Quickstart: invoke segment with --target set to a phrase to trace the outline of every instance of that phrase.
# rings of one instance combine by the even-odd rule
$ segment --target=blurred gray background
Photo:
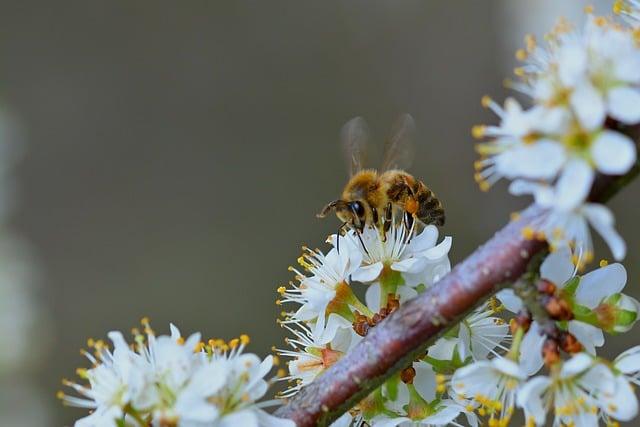
[[[439,1],[373,1],[313,2],[275,1],[203,2],[127,1],[1,2],[0,24],[0,101],[19,117],[26,132],[28,151],[16,172],[21,198],[13,226],[33,244],[42,273],[40,297],[51,315],[49,348],[33,343],[32,351],[46,353],[40,366],[27,372],[41,385],[51,409],[51,425],[71,424],[83,411],[61,407],[54,398],[60,380],[85,363],[78,351],[88,337],[103,337],[111,329],[129,330],[143,316],[149,316],[156,330],[165,332],[173,321],[185,332],[202,331],[205,336],[252,335],[252,350],[263,355],[284,336],[276,324],[275,288],[291,278],[286,267],[295,262],[302,244],[322,247],[324,236],[336,229],[337,219],[316,220],[318,210],[339,193],[346,176],[338,144],[338,129],[352,116],[363,115],[381,143],[395,117],[403,111],[413,114],[420,134],[413,172],[435,190],[447,209],[447,223],[442,232],[454,237],[452,260],[458,262],[508,220],[509,213],[528,203],[508,196],[504,184],[481,194],[472,178],[475,155],[469,129],[474,124],[496,120],[479,106],[481,95],[490,94],[500,102],[508,92],[500,86],[514,64],[513,52],[527,32],[545,31],[559,12],[579,13],[584,3],[569,0]],[[636,223],[640,183],[633,184],[612,205],[628,245],[629,293],[638,295],[639,232]],[[615,355],[632,338],[633,332],[609,347]],[[605,248],[598,255],[610,257]]]

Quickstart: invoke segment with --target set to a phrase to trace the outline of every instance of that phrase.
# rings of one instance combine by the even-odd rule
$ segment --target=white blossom
[[[553,408],[554,416],[553,426],[569,425],[584,426],[597,426],[600,410],[605,416],[620,420],[628,419],[630,413],[634,412],[633,407],[637,412],[637,402],[625,400],[621,401],[616,405],[611,405],[611,397],[623,392],[619,387],[615,375],[606,365],[599,363],[590,356],[584,353],[579,353],[556,369],[552,369],[552,376],[538,376],[531,379],[517,392],[517,404],[524,409],[528,424],[540,426],[544,425],[548,412]]]
[[[92,414],[75,422],[77,426],[114,426],[118,420],[122,420],[128,425],[133,420],[154,425],[170,425],[194,427],[230,427],[240,425],[251,427],[294,427],[293,421],[279,419],[265,412],[255,402],[266,394],[268,384],[264,378],[274,365],[272,355],[261,361],[256,355],[242,352],[249,340],[245,335],[227,342],[211,339],[208,345],[200,340],[200,334],[193,334],[185,339],[177,328],[171,324],[171,335],[156,336],[144,320],[147,340],[141,335],[136,335],[136,345],[130,347],[119,332],[110,332],[109,336],[115,347],[112,353],[102,341],[90,343],[96,350],[95,355],[86,354],[95,367],[85,370],[79,370],[80,375],[88,381],[88,385],[81,385],[66,380],[65,384],[74,389],[81,397],[68,396],[61,393],[61,397],[67,404],[92,409]]]
[[[471,400],[482,408],[482,412],[487,414],[498,425],[507,425],[513,414],[517,389],[527,379],[527,373],[515,362],[507,358],[498,357],[490,361],[478,361],[457,370],[451,381],[454,392],[467,399]]]
[[[572,246],[576,254],[586,263],[593,258],[593,242],[590,231],[589,226],[593,227],[607,243],[615,259],[619,260],[623,259],[626,253],[626,245],[624,241],[614,228],[614,216],[606,206],[585,201],[591,186],[591,178],[584,178],[591,175],[589,168],[581,161],[571,162],[555,186],[518,180],[514,181],[509,188],[514,195],[533,194],[537,204],[547,209],[546,213],[530,226],[543,233],[553,247]]]
[[[451,237],[446,237],[438,244],[438,229],[433,225],[428,225],[419,233],[414,233],[415,225],[410,229],[401,224],[394,223],[383,237],[377,228],[366,227],[359,237],[354,230],[348,232],[340,241],[342,251],[342,239],[350,242],[351,246],[359,249],[362,256],[362,265],[352,273],[352,279],[364,283],[371,283],[379,280],[382,273],[387,270],[401,274],[404,284],[411,286],[422,285],[430,286],[451,270],[448,255],[452,242]],[[332,237],[331,241],[335,246],[338,240]]]

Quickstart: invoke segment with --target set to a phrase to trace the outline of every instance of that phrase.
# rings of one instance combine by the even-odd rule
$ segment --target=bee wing
[[[347,122],[342,128],[341,133],[341,142],[349,171],[351,176],[363,169],[365,163],[367,146],[369,138],[369,130],[367,125],[362,117],[356,117]]]
[[[413,161],[414,155],[414,146],[415,124],[413,117],[408,114],[403,114],[397,119],[392,128],[391,135],[385,143],[384,150],[383,161],[381,171],[385,171],[393,169],[408,169]]]

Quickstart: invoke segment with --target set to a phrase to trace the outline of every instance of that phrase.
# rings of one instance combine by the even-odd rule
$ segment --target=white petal
[[[422,398],[428,402],[432,401],[435,397],[436,384],[434,371],[429,364],[422,361],[412,364],[416,372],[413,384],[416,389]]]
[[[432,225],[427,225],[421,233],[412,238],[411,242],[409,245],[408,249],[412,253],[416,253],[421,252],[428,249],[432,247],[436,244],[438,236],[438,230],[436,226]]]
[[[318,344],[324,344],[328,343],[333,340],[339,328],[351,328],[352,324],[347,320],[341,316],[335,313],[331,313],[328,317],[326,325],[324,330],[318,337]]]
[[[627,274],[625,269],[620,263],[615,263],[595,270],[583,276],[576,291],[576,299],[578,303],[592,309],[598,306],[603,299],[613,294],[620,292],[625,286],[627,279]]]
[[[368,286],[365,295],[365,301],[368,308],[374,312],[378,312],[380,309],[380,295],[381,291],[380,288],[380,284],[377,282]]]
[[[455,404],[444,405],[444,406],[434,414],[423,419],[422,422],[428,425],[441,425],[443,426],[448,425],[464,411],[464,409],[462,406]]]
[[[522,380],[527,377],[518,364],[509,359],[501,357],[497,357],[491,361],[494,368],[499,371],[506,375]]]
[[[584,346],[584,350],[590,354],[596,354],[595,348],[604,345],[604,336],[602,330],[596,327],[580,321],[573,320],[568,323],[568,331],[577,338],[580,343]]]
[[[562,365],[561,372],[561,377],[566,378],[585,372],[589,367],[593,365],[594,361],[592,357],[584,353],[578,353],[571,358]]]
[[[564,247],[557,250],[546,257],[540,268],[541,278],[545,279],[555,284],[556,286],[561,287],[569,280],[573,277],[575,268],[572,262],[571,254],[569,249]]]
[[[442,242],[436,246],[424,252],[423,251],[423,256],[429,260],[438,260],[443,257],[447,256],[450,250],[452,243],[452,236],[445,236]]]
[[[330,427],[350,427],[352,422],[353,418],[349,412],[347,412],[344,414],[330,425]]]
[[[529,179],[550,179],[556,176],[565,161],[565,150],[562,145],[552,140],[541,140],[533,144],[529,144],[519,145],[504,153],[496,158],[496,166],[501,174],[510,179],[517,177]]]
[[[392,263],[391,268],[392,270],[402,272],[411,273],[413,274],[421,272],[426,266],[426,259],[419,257],[415,257],[411,258],[408,258]]]
[[[628,374],[634,373],[640,371],[640,345],[631,348],[622,353],[615,359],[614,364],[616,368],[623,373]]]
[[[370,282],[376,279],[380,274],[383,268],[382,262],[377,262],[377,263],[361,267],[351,274],[352,280],[364,283]]]
[[[604,174],[615,175],[620,175],[626,173],[632,167],[636,160],[636,149],[632,140],[628,137],[618,132],[604,129],[592,144],[590,151],[592,159],[599,171]]]
[[[535,182],[529,181],[521,179],[515,179],[509,186],[509,193],[515,196],[530,195],[534,195],[540,191],[542,191],[548,187]]]
[[[515,293],[513,289],[509,288],[502,290],[496,294],[496,298],[504,305],[507,310],[513,313],[519,313],[523,307],[523,303],[521,299]]]
[[[585,160],[575,159],[568,162],[556,185],[556,197],[555,206],[561,210],[570,211],[576,208],[582,204],[586,198],[591,188],[594,177],[594,173],[590,166]]]
[[[416,297],[418,294],[416,290],[408,286],[399,286],[396,292],[399,298],[400,303],[401,305],[410,300]]]
[[[381,416],[379,417],[374,417],[371,422],[373,426],[378,427],[395,427],[404,422],[410,422],[412,419],[405,417],[389,418],[385,416]]]
[[[608,100],[608,106],[609,114],[615,119],[621,122],[629,125],[638,123],[640,120],[640,91],[634,88],[627,86],[620,86],[609,91],[607,96]]]
[[[440,360],[450,360],[452,359],[455,348],[458,343],[458,339],[446,338],[439,338],[433,345],[428,348],[428,356]]]
[[[542,348],[546,339],[545,335],[541,333],[539,325],[536,321],[533,321],[529,330],[524,337],[521,345],[520,364],[521,369],[525,371],[528,376],[534,375],[536,373],[541,369],[544,363],[542,352]]]
[[[604,394],[602,395],[604,401],[603,410],[612,417],[620,421],[629,421],[636,417],[638,413],[638,401],[633,389],[626,379],[622,376],[618,376],[616,379],[616,386],[615,391],[612,395]]]
[[[604,100],[598,91],[588,83],[584,83],[577,86],[570,96],[570,103],[580,122],[586,130],[591,131],[601,126],[604,122],[606,115]]]
[[[244,409],[238,412],[232,412],[224,416],[220,420],[216,425],[216,427],[236,427],[240,426],[247,427],[260,427],[258,423],[258,419],[254,411]]]
[[[537,426],[542,426],[545,424],[546,416],[546,411],[543,399],[543,395],[550,385],[551,381],[548,377],[542,376],[536,376],[523,385],[518,391],[516,400],[518,406],[524,409],[527,418],[530,418],[534,420]]]
[[[561,44],[557,52],[558,58],[558,73],[562,84],[573,88],[577,85],[582,86],[585,79],[588,67],[588,55],[585,46],[577,41],[572,40]]]
[[[589,222],[605,241],[612,253],[614,258],[619,261],[625,258],[626,252],[626,245],[624,241],[614,228],[614,220],[613,215],[609,209],[602,205],[589,203],[583,207],[584,213]]]
[[[262,410],[256,410],[255,412],[258,418],[259,427],[296,427],[296,424],[291,420],[287,419],[279,418],[268,413]],[[334,423],[331,425],[335,425],[335,421]],[[339,420],[343,418],[342,416]]]

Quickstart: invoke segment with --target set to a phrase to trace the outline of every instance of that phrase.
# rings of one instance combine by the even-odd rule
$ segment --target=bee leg
[[[407,234],[407,244],[409,244],[413,236],[412,235],[414,228],[416,219],[414,214],[408,213],[410,212],[405,212],[404,215],[404,220],[403,222],[406,228]]]
[[[379,222],[379,216],[376,208],[374,207],[371,208],[372,212],[372,219],[373,223],[377,226]]]
[[[386,234],[390,228],[392,223],[392,214],[393,216],[392,204],[393,203],[389,202],[386,207],[385,210],[385,215],[383,221],[383,241],[386,241]]]

